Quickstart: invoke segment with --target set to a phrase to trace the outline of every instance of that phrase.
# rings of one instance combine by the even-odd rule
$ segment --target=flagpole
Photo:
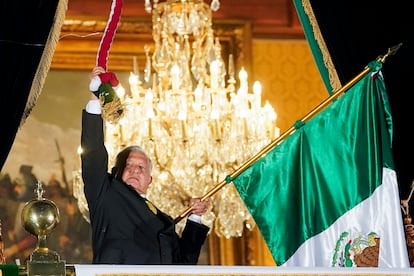
[[[249,159],[213,188],[200,198],[203,201],[209,198],[215,194],[233,179],[238,176],[254,163],[264,156],[287,137],[294,132],[297,128],[297,123],[301,125],[305,123],[310,119],[317,114],[351,87],[365,76],[365,75],[372,70],[368,66],[350,81],[343,86],[323,101],[317,106],[296,123],[274,140],[266,146],[255,155]],[[388,52],[383,56],[379,56],[376,61],[383,64],[389,55],[394,55],[402,45],[401,43],[388,49]],[[190,206],[175,219],[175,223],[179,222],[191,213],[192,207]]]

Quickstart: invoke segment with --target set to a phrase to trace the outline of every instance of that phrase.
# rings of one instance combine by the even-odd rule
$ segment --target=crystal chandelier
[[[242,68],[238,75],[238,89],[233,58],[230,54],[227,65],[222,58],[220,42],[213,34],[211,11],[219,8],[220,4],[218,0],[213,0],[210,7],[201,0],[169,0],[162,2],[145,0],[145,10],[152,13],[154,49],[145,48],[146,62],[143,72],[139,72],[137,60],[133,60],[133,70],[130,74],[129,83],[130,90],[127,94],[122,89],[117,91],[124,109],[123,117],[116,124],[107,121],[105,127],[106,145],[112,165],[117,153],[125,146],[135,144],[144,148],[153,159],[153,181],[148,191],[148,196],[160,209],[174,217],[179,216],[188,206],[189,198],[203,196],[230,173],[280,134],[276,124],[276,114],[269,102],[262,106],[260,82],[253,85],[253,92],[249,92],[247,72]],[[241,236],[245,226],[249,229],[254,228],[254,222],[232,184],[228,184],[213,196],[209,211],[203,217],[203,222],[210,226],[218,236],[231,237]],[[177,225],[182,228],[183,222]]]

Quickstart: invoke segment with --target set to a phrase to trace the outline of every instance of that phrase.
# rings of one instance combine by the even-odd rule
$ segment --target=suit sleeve
[[[209,229],[206,225],[195,222],[187,219],[186,225],[183,231],[180,241],[180,248],[182,256],[184,263],[189,264],[193,264],[193,265],[197,264],[201,249],[206,239]]]
[[[82,166],[82,176],[84,184],[84,190],[86,198],[88,202],[89,210],[91,215],[93,214],[93,210],[97,203],[97,200],[106,187],[106,183],[108,183],[108,155],[104,143],[103,121],[100,114],[91,114],[83,110],[82,117],[82,125],[81,142],[82,152],[81,156]]]

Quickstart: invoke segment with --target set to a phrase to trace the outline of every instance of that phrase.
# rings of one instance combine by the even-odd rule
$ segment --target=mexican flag
[[[277,265],[291,266],[356,267],[360,266],[402,268],[409,267],[398,189],[391,150],[392,120],[384,82],[380,72],[372,72],[363,77],[344,94],[321,112],[297,129],[287,138],[233,180],[235,186],[253,217],[263,236]]]

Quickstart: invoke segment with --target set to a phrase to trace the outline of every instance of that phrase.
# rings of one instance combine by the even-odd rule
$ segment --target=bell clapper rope
[[[408,198],[405,200],[401,200],[401,208],[404,215],[404,226],[406,234],[406,242],[408,247],[408,251],[410,262],[410,266],[413,266],[414,256],[414,226],[412,223],[412,219],[409,212],[409,202],[413,194],[414,190],[414,180],[413,180]]]
[[[414,191],[414,179],[411,185],[411,189],[408,198],[405,200],[401,200],[401,207],[402,211],[406,217],[410,217],[409,210],[409,202],[411,198]]]

